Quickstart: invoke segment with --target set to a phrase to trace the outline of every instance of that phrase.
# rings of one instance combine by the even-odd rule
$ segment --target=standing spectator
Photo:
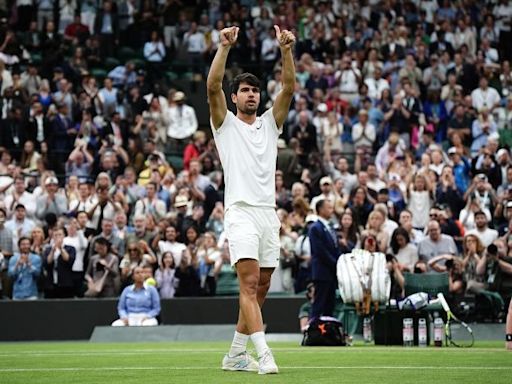
[[[214,296],[216,292],[216,277],[220,269],[222,263],[220,251],[217,246],[217,241],[214,232],[206,232],[203,236],[203,242],[199,247],[197,253],[197,257],[199,260],[199,271],[201,284],[201,288],[207,296]]]
[[[167,116],[169,123],[167,131],[167,135],[169,139],[170,146],[172,150],[182,149],[185,141],[193,134],[197,131],[198,125],[196,114],[193,107],[184,103],[186,98],[184,92],[179,91],[174,94],[173,100],[176,104],[169,107]]]
[[[162,69],[162,64],[165,58],[166,52],[164,44],[160,36],[158,31],[151,31],[151,41],[144,43],[144,57],[148,63],[148,70],[150,74],[150,80],[156,81],[162,77],[161,73]]]
[[[134,208],[134,215],[152,215],[157,220],[158,220],[164,217],[166,213],[166,206],[165,202],[159,199],[157,193],[157,186],[155,182],[150,182],[145,186],[146,190],[146,197],[137,201]]]
[[[204,33],[199,30],[198,27],[197,22],[193,21],[190,24],[190,28],[183,37],[183,45],[185,46],[188,57],[188,62],[195,74],[196,73],[201,73],[204,63],[204,55],[207,49]]]
[[[475,228],[467,232],[466,236],[470,234],[476,235],[483,245],[485,247],[487,247],[495,241],[498,237],[498,232],[495,230],[488,227],[488,219],[485,213],[480,210],[474,214]]]
[[[119,300],[118,309],[119,319],[113,322],[111,326],[155,326],[159,324],[156,318],[160,313],[160,298],[155,287],[144,283],[145,278],[142,267],[137,267],[134,271],[134,284],[126,287],[123,291]]]
[[[7,269],[8,263],[9,258],[13,256],[13,236],[12,231],[5,227],[6,216],[6,212],[4,208],[0,208],[0,253],[3,257],[2,263],[0,263],[0,290],[2,293],[3,297],[7,297],[10,295],[11,287],[10,280],[8,277]]]
[[[114,202],[113,198],[109,196],[108,186],[101,186],[97,188],[97,201],[90,209],[87,213],[89,218],[89,222],[88,227],[95,231],[96,234],[100,233],[102,229],[102,221],[105,219],[113,220],[116,212],[122,209],[121,208],[118,203]]]
[[[26,190],[25,184],[25,180],[23,176],[16,176],[14,179],[14,187],[11,193],[5,196],[4,202],[9,217],[14,213],[15,207],[19,204],[23,205],[25,208],[27,216],[31,218],[35,217],[36,207],[36,197],[31,193]]]
[[[368,111],[362,108],[358,113],[358,122],[352,126],[352,138],[356,151],[356,155],[360,158],[360,162],[364,166],[368,165],[369,159],[371,155],[374,142],[376,138],[376,130],[375,126],[368,121]]]
[[[484,76],[482,76],[479,83],[479,87],[471,92],[472,105],[475,110],[480,111],[484,108],[486,108],[488,112],[492,113],[495,108],[499,106],[500,100],[500,96],[495,88],[489,87],[489,83],[488,79]]]
[[[46,192],[37,198],[36,217],[41,220],[44,220],[46,216],[50,213],[52,213],[59,217],[67,211],[67,198],[58,192],[58,182],[57,178],[53,176],[49,176],[45,181],[44,184]]]
[[[67,235],[64,239],[64,245],[72,246],[75,250],[75,259],[72,268],[73,275],[74,297],[83,297],[83,287],[86,264],[86,252],[88,245],[88,241],[84,234],[83,230],[79,228],[79,224],[77,218],[71,218],[67,226]]]
[[[28,237],[33,229],[36,225],[34,221],[26,217],[26,207],[22,204],[18,203],[14,208],[14,213],[12,218],[4,225],[12,232],[14,244],[17,244],[19,239],[23,237]]]
[[[107,239],[99,237],[94,244],[94,256],[91,257],[89,261],[85,276],[88,286],[85,296],[98,297],[113,297],[117,295],[119,290],[119,259],[110,252],[110,243]]]
[[[311,122],[307,111],[300,111],[299,114],[299,118],[296,126],[292,128],[292,137],[298,139],[301,150],[303,156],[312,152],[317,151],[317,135],[315,126]]]
[[[100,46],[101,48],[101,54],[102,58],[114,56],[114,52],[117,44],[119,23],[117,13],[113,12],[112,2],[108,0],[103,2],[103,9],[97,13],[94,26],[94,31],[96,35],[99,35],[101,42]]]
[[[179,282],[175,275],[176,267],[173,256],[171,252],[165,252],[162,256],[161,263],[159,269],[155,273],[155,278],[161,299],[169,299],[175,297],[175,292]]]
[[[64,244],[64,239],[66,235],[66,230],[61,227],[53,228],[52,234],[52,238],[49,244],[45,248],[42,255],[45,280],[45,298],[71,298],[74,296],[73,275],[72,267],[74,263],[76,255],[75,248]]]
[[[424,174],[416,173],[409,183],[407,192],[408,198],[408,209],[413,213],[413,226],[417,229],[421,230],[427,226],[429,220],[428,213],[433,204],[434,200],[433,189],[428,178]]]
[[[13,300],[33,300],[38,299],[37,280],[41,272],[41,259],[38,255],[31,252],[31,240],[27,237],[21,237],[18,241],[19,252],[17,252],[10,258],[8,271],[9,275],[13,281]]]
[[[318,201],[316,208],[318,216],[318,221],[312,225],[309,231],[309,236],[311,247],[312,278],[315,285],[315,297],[312,309],[311,318],[316,318],[323,315],[332,317],[335,303],[335,290],[337,285],[336,272],[336,265],[339,254],[338,243],[336,235],[329,222],[332,216],[334,210],[332,202],[326,199]]]
[[[472,126],[472,138],[471,151],[474,156],[479,152],[482,147],[486,146],[490,135],[497,133],[497,127],[488,108],[489,107],[482,107],[479,111],[478,118],[473,121]]]

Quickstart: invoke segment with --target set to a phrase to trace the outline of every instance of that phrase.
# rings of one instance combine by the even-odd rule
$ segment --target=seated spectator
[[[85,296],[90,297],[115,297],[119,291],[119,259],[115,255],[111,253],[110,247],[110,243],[107,239],[100,237],[94,242],[94,252],[89,261],[85,276],[86,281],[89,289],[85,292]]]
[[[393,256],[396,260],[401,271],[407,271],[412,272],[415,264],[418,260],[418,251],[416,246],[410,242],[409,234],[405,228],[399,227],[394,231],[390,242],[390,246]]]
[[[386,263],[389,274],[391,281],[390,298],[396,299],[396,300],[404,298],[404,286],[405,282],[403,274],[402,275],[403,268],[394,256],[390,255],[386,255]]]
[[[118,236],[114,232],[114,225],[113,221],[109,218],[103,218],[101,226],[101,232],[97,235],[89,239],[88,256],[89,258],[93,256],[95,251],[95,241],[99,238],[103,238],[109,241],[110,245],[110,251],[117,256],[121,257],[125,254],[125,249],[126,241]]]
[[[449,292],[454,295],[460,295],[464,293],[466,285],[464,279],[464,268],[462,260],[459,257],[450,255],[443,254],[434,257],[427,262],[430,268],[437,272],[449,272]],[[444,266],[438,263],[444,260]]]
[[[419,259],[428,262],[436,256],[443,255],[454,255],[458,254],[456,245],[452,237],[441,233],[441,228],[439,222],[435,220],[431,220],[428,224],[427,229],[428,236],[418,244],[418,251]]]
[[[31,252],[31,240],[27,237],[21,237],[18,241],[18,246],[19,252],[15,252],[13,256],[9,260],[8,273],[13,282],[13,292],[12,296],[13,300],[34,300],[38,298],[37,280],[41,272],[41,258],[36,254]]]
[[[111,326],[154,326],[158,325],[157,317],[160,313],[160,298],[155,287],[144,284],[144,275],[142,267],[136,267],[133,272],[133,284],[126,287],[123,291],[119,300],[118,309],[119,319],[113,322]]]
[[[76,255],[76,250],[72,247],[64,244],[64,239],[66,235],[66,229],[59,227],[52,230],[52,238],[49,244],[45,248],[42,255],[44,274],[45,279],[44,284],[45,298],[72,298],[74,295],[73,274],[72,267],[74,263]]]
[[[179,283],[179,282],[175,275],[176,267],[172,253],[168,251],[168,252],[163,253],[161,263],[159,269],[155,273],[155,279],[157,283],[157,287],[160,295],[160,298],[165,299],[173,298],[175,295],[176,289]]]

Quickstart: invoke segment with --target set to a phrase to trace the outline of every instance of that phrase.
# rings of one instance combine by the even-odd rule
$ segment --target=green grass
[[[504,351],[504,343],[479,343],[472,349],[379,347],[359,345],[341,348],[298,347],[295,343],[270,343],[281,371],[278,375],[259,376],[255,373],[235,372],[224,372],[220,370],[220,362],[229,343],[109,343],[101,344],[64,342],[60,343],[0,343],[0,384],[18,383],[22,384],[33,383],[80,383],[131,384],[183,383],[198,384],[221,383],[374,383],[382,384],[423,383],[494,383],[510,383],[512,375],[512,352]]]

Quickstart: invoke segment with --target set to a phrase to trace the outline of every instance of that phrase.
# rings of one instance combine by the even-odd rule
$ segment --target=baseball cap
[[[450,154],[454,154],[457,153],[457,149],[454,147],[450,147],[448,150],[448,152],[449,156]]]
[[[58,185],[58,179],[56,177],[52,176],[48,177],[45,181],[45,186],[53,184]]]
[[[497,152],[497,156],[498,160],[502,155],[509,153],[508,152],[506,149],[502,148],[498,150]]]
[[[321,103],[317,106],[317,110],[320,112],[327,112],[328,108],[326,104],[325,103]]]
[[[508,201],[506,205],[506,208],[512,208],[512,201]]]
[[[284,139],[280,138],[279,140],[278,138],[277,144],[277,148],[280,149],[285,149],[286,147],[286,143]]]
[[[327,184],[331,185],[332,184],[332,180],[329,176],[325,176],[320,179],[320,183],[318,184],[322,185]]]

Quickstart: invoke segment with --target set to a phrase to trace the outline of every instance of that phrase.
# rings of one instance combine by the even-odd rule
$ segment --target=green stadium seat
[[[437,273],[432,273],[415,274],[411,273],[404,273],[404,281],[405,297],[418,292],[427,292],[431,297],[436,297],[438,293],[442,293],[447,296],[449,292],[449,280],[447,272],[441,273]]]
[[[129,47],[123,46],[118,49],[118,55],[117,55],[119,60],[124,63],[132,58],[137,56],[137,52],[131,48]]]
[[[95,77],[98,81],[99,82],[103,81],[107,76],[108,75],[108,71],[102,68],[93,68],[90,70],[90,74]]]
[[[216,296],[229,296],[238,295],[239,291],[239,287],[236,273],[230,265],[226,264],[221,267],[221,269],[217,278]]]
[[[111,70],[116,67],[120,65],[122,63],[116,58],[112,57],[108,57],[105,59],[104,66],[109,70]]]
[[[183,155],[181,154],[171,154],[166,156],[166,161],[171,165],[173,169],[177,172],[181,171],[183,168]]]

